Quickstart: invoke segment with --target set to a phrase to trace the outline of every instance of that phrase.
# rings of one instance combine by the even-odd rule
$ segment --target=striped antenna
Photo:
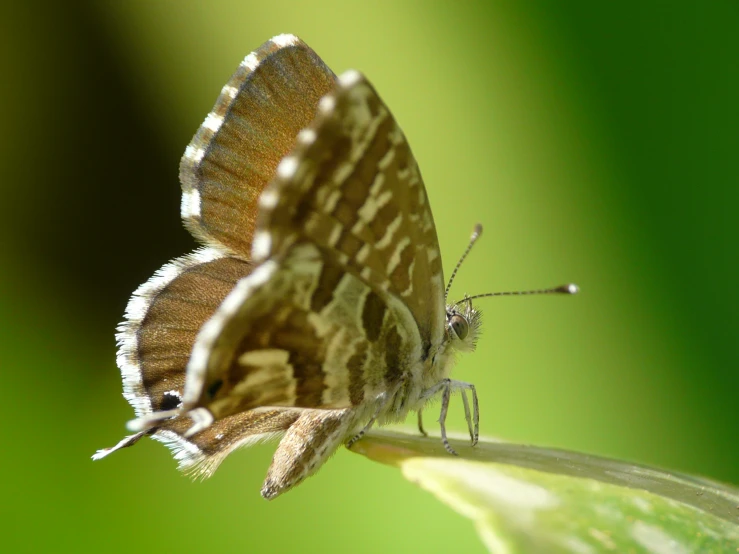
[[[457,263],[451,275],[445,290],[445,294],[444,298],[446,302],[450,288],[459,269],[475,243],[482,233],[482,225],[478,223],[474,228],[467,247]]]
[[[524,291],[511,291],[487,293],[472,296],[468,296],[461,300],[455,303],[455,305],[464,302],[485,297],[506,296],[519,296],[526,295],[549,294],[575,294],[579,292],[579,287],[575,284],[571,283],[555,287],[544,289],[539,289]]]

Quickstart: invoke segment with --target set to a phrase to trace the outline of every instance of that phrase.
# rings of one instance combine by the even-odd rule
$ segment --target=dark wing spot
[[[180,405],[181,401],[180,397],[177,395],[169,392],[165,392],[162,396],[158,411],[164,411],[171,410],[176,408]]]
[[[311,298],[311,311],[318,313],[331,302],[334,293],[339,283],[345,274],[345,270],[338,265],[326,261],[323,266],[320,274],[318,284]]]
[[[368,339],[372,342],[377,341],[380,335],[382,329],[382,325],[386,310],[386,306],[382,299],[374,291],[370,291],[365,300],[362,313],[362,322],[365,333]]]
[[[207,389],[207,393],[209,398],[213,399],[223,385],[223,379],[218,379],[210,384]]]

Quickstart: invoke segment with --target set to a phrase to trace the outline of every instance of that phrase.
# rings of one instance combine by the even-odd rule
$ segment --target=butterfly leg
[[[428,389],[422,394],[422,398],[428,399],[432,397],[440,391],[442,391],[441,410],[439,420],[442,442],[445,448],[450,454],[457,455],[456,451],[450,446],[447,436],[446,429],[446,420],[451,394],[456,390],[461,391],[465,411],[465,415],[473,446],[478,443],[479,431],[479,407],[477,395],[475,387],[470,383],[456,381],[449,379],[445,379]],[[466,393],[467,389],[472,393],[472,414],[470,414],[470,408]]]
[[[446,429],[446,419],[451,395],[452,389],[451,385],[452,381],[446,378],[442,383],[443,385],[443,390],[440,415],[439,420],[442,443],[447,451],[451,454],[457,456],[457,452],[450,446],[447,436]]]
[[[346,447],[349,448],[355,443],[362,438],[367,431],[372,427],[381,411],[385,406],[389,397],[386,393],[380,399],[374,413],[371,418],[365,426],[353,437],[346,443]]]
[[[270,500],[294,487],[316,472],[320,467],[339,447],[353,424],[355,415],[352,409],[341,410],[305,410],[289,428],[280,442],[274,456],[263,485],[261,493],[264,498]]]
[[[471,445],[474,446],[477,444],[479,437],[479,408],[477,394],[474,385],[467,383],[456,381],[452,381],[452,387],[459,388],[462,397],[466,420],[471,439]],[[472,397],[472,419],[470,416],[470,409],[468,400],[466,390],[470,390]]]
[[[427,437],[428,437],[428,434],[425,430],[423,426],[422,415],[422,409],[419,409],[417,413],[418,421],[418,429],[422,436]]]
[[[450,379],[443,379],[422,393],[421,399],[428,399],[436,395],[439,391],[443,391],[442,394],[441,408],[439,420],[442,443],[447,451],[448,452],[453,455],[457,455],[456,451],[449,444],[446,432],[446,419],[452,388],[453,381]]]

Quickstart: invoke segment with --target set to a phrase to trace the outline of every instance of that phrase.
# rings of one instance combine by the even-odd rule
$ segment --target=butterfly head
[[[481,320],[481,313],[472,306],[471,298],[466,296],[463,300],[446,305],[446,337],[445,345],[451,346],[452,350],[460,352],[470,352],[474,350],[480,330]],[[457,272],[482,232],[482,225],[476,224],[467,247],[457,263],[447,284],[444,296],[446,300]]]
[[[466,298],[461,301],[447,306],[446,309],[446,334],[449,345],[455,350],[461,352],[470,352],[474,350],[481,328],[481,312],[473,307],[470,299]]]

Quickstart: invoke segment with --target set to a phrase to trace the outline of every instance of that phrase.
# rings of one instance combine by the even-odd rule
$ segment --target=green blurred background
[[[453,376],[478,384],[482,433],[514,441],[555,446],[648,463],[739,484],[738,226],[739,188],[739,3],[733,0],[706,2],[475,2],[451,4],[423,2],[137,2],[5,3],[0,10],[2,165],[0,305],[0,366],[3,378],[2,543],[6,552],[161,552],[483,551],[471,524],[401,478],[398,472],[342,450],[317,476],[270,504],[258,492],[273,450],[269,444],[233,454],[210,481],[194,484],[179,474],[166,448],[149,440],[98,463],[90,462],[91,453],[120,439],[132,411],[122,398],[112,332],[132,291],[166,261],[194,247],[179,221],[178,161],[185,147],[241,58],[272,36],[284,32],[298,33],[337,73],[356,67],[369,76],[406,132],[423,172],[438,227],[447,275],[478,220],[486,232],[459,276],[454,295],[578,282],[584,292],[576,297],[496,299],[480,302],[487,318],[477,353],[461,358]],[[453,405],[453,427],[464,430],[460,405]]]

